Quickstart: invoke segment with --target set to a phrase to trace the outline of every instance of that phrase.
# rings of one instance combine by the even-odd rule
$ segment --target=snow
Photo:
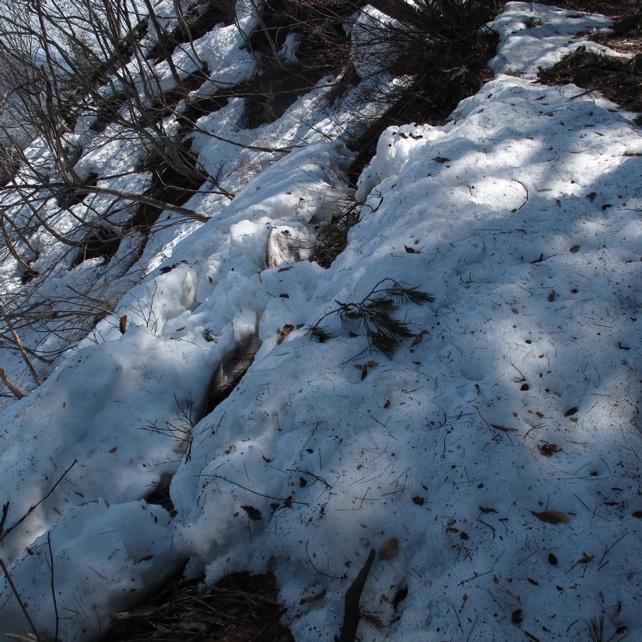
[[[639,467],[640,431],[641,170],[639,129],[610,103],[572,86],[547,87],[534,82],[536,68],[559,60],[574,32],[608,26],[606,19],[528,3],[509,3],[493,25],[501,34],[494,79],[458,106],[445,126],[411,124],[386,129],[355,190],[362,218],[349,232],[348,245],[328,270],[307,259],[318,228],[342,210],[351,195],[344,174],[352,158],[340,135],[358,129],[346,102],[334,111],[323,104],[324,84],[297,100],[280,120],[252,131],[240,127],[244,101],[237,99],[200,122],[193,149],[210,169],[224,163],[233,200],[203,192],[187,204],[211,216],[207,223],[158,226],[140,259],[121,273],[113,311],[61,359],[47,380],[27,396],[0,410],[3,503],[9,501],[0,553],[39,631],[53,636],[55,621],[50,583],[51,549],[61,640],[95,640],[114,616],[151,592],[187,560],[187,573],[213,582],[234,571],[276,572],[288,623],[296,641],[331,640],[341,627],[345,592],[373,547],[379,552],[363,594],[363,640],[512,640],[528,635],[547,640],[585,640],[587,621],[606,613],[608,635],[624,624],[633,638],[640,635]],[[390,359],[370,346],[363,326],[346,324],[334,310],[391,284],[390,279],[434,296],[425,306],[403,303],[395,313],[414,332]],[[200,416],[210,379],[220,361],[253,333],[258,322],[261,345],[248,371],[230,396],[205,417]],[[124,144],[86,152],[77,167],[117,174],[137,148]],[[8,585],[0,593],[0,631],[23,634],[29,630]],[[67,284],[97,285],[119,272],[85,262],[69,273]],[[143,501],[169,473],[176,516]],[[331,338],[320,344],[306,331],[323,317]],[[120,189],[143,190],[143,172],[128,183],[111,179]],[[232,142],[260,146],[278,142],[282,151],[243,150]],[[1,271],[6,292],[16,268],[7,261]],[[323,588],[322,600],[300,603]],[[51,256],[61,251],[48,236]],[[37,141],[30,154],[43,154]]]

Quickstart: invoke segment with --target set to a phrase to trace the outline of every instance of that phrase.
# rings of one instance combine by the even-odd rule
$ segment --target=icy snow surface
[[[171,249],[171,270],[154,271],[122,299],[117,308],[40,388],[0,413],[2,503],[9,501],[6,530],[42,498],[48,498],[2,540],[2,556],[40,631],[54,633],[48,559],[53,550],[62,640],[93,639],[134,595],[146,595],[188,558],[188,572],[214,582],[230,571],[276,572],[288,623],[297,642],[334,639],[342,622],[344,594],[372,548],[380,550],[363,593],[360,632],[364,640],[587,640],[587,621],[604,613],[607,636],[624,625],[634,640],[640,638],[640,391],[642,148],[638,128],[608,103],[571,86],[546,88],[531,81],[532,69],[557,59],[571,32],[608,24],[600,17],[583,17],[528,3],[511,3],[495,22],[502,39],[498,65],[524,71],[526,78],[500,75],[459,106],[446,126],[407,125],[386,130],[358,185],[362,219],[350,232],[348,246],[329,269],[282,254],[266,269],[266,245],[271,231],[303,235],[337,211],[344,196],[342,173],[351,158],[342,143],[318,140],[281,158],[256,175],[228,205]],[[415,332],[391,359],[369,348],[361,327],[352,336],[333,314],[323,324],[335,336],[319,344],[305,330],[342,302],[359,301],[386,277],[431,293],[436,300],[425,306],[403,305],[397,313]],[[258,319],[262,345],[251,367],[231,396],[194,426],[191,447],[183,438],[199,411],[211,375],[222,355],[253,331]],[[29,628],[6,585],[0,597],[2,632],[25,633]],[[143,501],[165,473],[174,473],[171,489],[176,518]],[[515,21],[525,12],[542,21],[525,46]],[[198,152],[213,163],[224,142],[200,140]],[[116,319],[126,312],[130,327],[121,337]],[[47,493],[70,465],[70,469],[51,495]],[[300,602],[324,589],[323,599]],[[565,35],[559,43],[546,25]]]

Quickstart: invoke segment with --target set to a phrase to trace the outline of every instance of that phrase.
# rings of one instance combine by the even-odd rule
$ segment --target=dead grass
[[[311,258],[324,268],[328,268],[339,254],[344,250],[347,244],[348,234],[350,228],[358,222],[360,217],[360,205],[354,201],[346,207],[319,230]]]
[[[598,90],[611,100],[628,111],[642,112],[642,56],[639,55],[630,60],[600,55],[580,47],[566,57],[550,69],[540,71],[539,77],[541,81],[547,84],[560,84],[573,83],[587,90]]]
[[[461,3],[453,3],[441,0],[431,5],[425,5],[412,25],[397,30],[390,35],[400,56],[390,64],[389,70],[393,75],[411,79],[382,117],[372,124],[360,139],[352,142],[349,146],[359,154],[347,173],[354,182],[374,153],[379,136],[388,127],[412,122],[443,125],[452,111],[461,100],[475,93],[492,75],[486,63],[495,53],[498,36],[484,25],[499,12],[502,3],[495,0],[471,0]]]
[[[255,575],[240,573],[225,577],[216,584],[201,590],[198,581],[183,581],[174,579],[160,592],[143,606],[118,615],[110,631],[104,639],[108,642],[140,642],[144,641],[165,642],[293,642],[292,634],[278,622],[285,610],[277,601],[277,585],[273,574]]]

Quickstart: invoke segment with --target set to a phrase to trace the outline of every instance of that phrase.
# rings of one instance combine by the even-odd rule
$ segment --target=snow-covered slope
[[[347,110],[325,115],[316,101],[323,87],[300,99],[286,115],[256,136],[308,143],[281,156],[235,151],[224,141],[199,138],[196,150],[212,166],[224,156],[239,190],[233,201],[197,194],[191,206],[213,214],[211,220],[159,231],[140,260],[146,276],[39,388],[1,413],[3,523],[2,558],[39,631],[52,636],[58,608],[62,640],[96,639],[113,615],[156,587],[188,558],[187,572],[214,582],[233,571],[275,571],[290,628],[297,642],[334,639],[341,626],[345,592],[374,547],[378,554],[363,592],[360,632],[363,640],[586,640],[589,620],[605,615],[606,633],[640,637],[640,392],[642,145],[638,127],[611,104],[573,86],[545,87],[533,81],[534,64],[556,62],[562,43],[529,16],[566,34],[608,23],[526,3],[510,3],[495,23],[502,39],[494,67],[499,75],[458,107],[444,127],[414,124],[387,129],[358,183],[362,220],[351,229],[347,248],[326,271],[314,262],[287,260],[288,238],[305,238],[342,208],[348,190],[343,174],[352,157],[338,135],[351,125]],[[363,323],[343,323],[339,314],[329,314],[321,324],[332,336],[319,343],[306,331],[340,304],[372,299],[395,282],[434,296],[425,306],[403,301],[395,313],[413,332],[389,358],[371,346]],[[261,345],[248,371],[230,396],[201,419],[208,382],[221,359],[255,331],[257,323]],[[0,602],[1,632],[24,633],[29,629],[8,585]],[[173,475],[170,491],[177,515],[144,502],[165,472]],[[266,266],[267,239],[279,239],[287,254]],[[234,100],[210,120],[234,118]],[[56,603],[50,591],[50,555],[54,555]],[[122,336],[117,321],[126,313],[129,326]]]

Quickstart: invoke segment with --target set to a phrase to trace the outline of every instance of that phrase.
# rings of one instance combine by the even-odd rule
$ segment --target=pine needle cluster
[[[322,343],[332,337],[331,333],[321,326],[323,319],[336,314],[346,326],[362,326],[368,339],[369,346],[378,350],[389,358],[393,356],[403,339],[415,336],[407,323],[397,318],[395,314],[401,304],[408,303],[421,305],[434,301],[434,297],[430,294],[413,287],[405,287],[393,279],[387,278],[379,282],[375,286],[361,301],[344,303],[336,300],[338,307],[327,313],[309,329],[309,334]]]

